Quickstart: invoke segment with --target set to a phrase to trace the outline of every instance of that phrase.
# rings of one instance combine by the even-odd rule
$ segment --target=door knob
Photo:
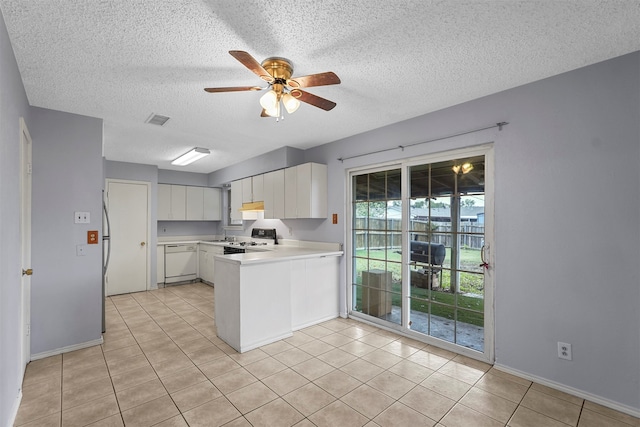
[[[33,274],[33,270],[30,268],[28,269],[22,269],[22,273],[23,277],[24,275],[31,276]]]
[[[141,242],[140,244],[141,246],[145,246],[146,244],[146,242]]]

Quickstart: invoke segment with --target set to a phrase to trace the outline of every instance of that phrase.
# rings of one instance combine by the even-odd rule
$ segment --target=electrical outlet
[[[562,342],[558,342],[558,357],[562,359],[571,360],[572,360],[572,349],[571,344]]]

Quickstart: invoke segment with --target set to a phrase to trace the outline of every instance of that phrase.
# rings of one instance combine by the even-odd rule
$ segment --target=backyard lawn
[[[461,269],[475,271],[479,273],[460,272],[460,293],[453,293],[449,292],[451,272],[448,268],[450,264],[450,248],[446,248],[446,256],[439,290],[433,290],[411,286],[410,291],[411,310],[427,313],[449,319],[455,319],[457,311],[457,321],[480,326],[484,325],[483,311],[484,307],[483,290],[483,275],[479,266],[480,262],[480,254],[478,250],[466,249],[460,249],[460,263]],[[382,250],[357,250],[355,259],[357,272],[374,269],[386,270],[391,272],[393,281],[391,294],[392,300],[392,305],[400,307],[402,303],[401,298],[401,255],[396,249]],[[361,310],[361,300],[362,286],[356,286],[355,299],[354,303],[357,310]],[[362,278],[359,273],[356,279],[356,285],[361,285]],[[421,267],[417,264],[416,269]]]

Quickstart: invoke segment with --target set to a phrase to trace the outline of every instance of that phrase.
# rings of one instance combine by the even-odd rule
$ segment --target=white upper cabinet
[[[158,184],[158,201],[157,220],[186,220],[186,186],[164,184]]]
[[[251,177],[252,183],[252,202],[264,201],[264,175],[259,175]]]
[[[291,167],[284,170],[285,190],[285,214],[284,218],[288,219],[291,218],[297,218],[297,174],[296,167]]]
[[[221,220],[221,191],[219,188],[199,187],[194,187],[188,186],[186,189],[186,220]]]
[[[242,189],[241,191],[242,199],[241,197],[242,203],[251,203],[253,200],[252,181],[252,177],[248,177],[241,180]],[[233,188],[232,191],[233,193]]]
[[[306,163],[294,167],[285,169],[285,212],[286,218],[327,218],[327,166],[316,163]]]
[[[232,220],[242,220],[242,213],[238,210],[242,207],[243,197],[243,184],[242,180],[241,180],[231,182],[231,199],[229,203],[231,211],[230,216]]]
[[[264,202],[264,219],[327,218],[327,165],[315,163],[306,163],[298,166],[278,170],[231,182],[231,189],[232,199],[230,203],[232,219],[252,219],[247,216],[256,212],[247,212],[243,214],[238,211],[243,203]]]
[[[158,184],[158,201],[157,220],[221,220],[221,190],[217,188],[198,187],[164,184]]]
[[[157,220],[169,220],[171,213],[171,185],[163,184],[158,184],[157,197]]]
[[[203,191],[203,187],[186,187],[186,220],[203,220],[204,204]]]
[[[214,188],[205,187],[203,190],[203,206],[204,204],[203,220],[222,220],[222,205],[221,201],[222,191],[220,188]]]
[[[264,192],[264,219],[280,219],[285,218],[285,190],[284,186],[285,178],[285,173],[284,169],[275,171],[264,174],[263,184]]]
[[[263,179],[264,175],[256,175],[258,176],[248,177],[241,180],[242,186],[242,203],[250,203],[255,202],[264,201],[264,188]]]

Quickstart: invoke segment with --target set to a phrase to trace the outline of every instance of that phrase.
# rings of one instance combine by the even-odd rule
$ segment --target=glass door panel
[[[402,324],[402,265],[401,258],[402,236],[401,169],[387,170],[354,176],[352,184],[354,188],[352,237],[353,245],[352,310],[398,324]]]
[[[480,351],[484,350],[484,270],[480,254],[484,243],[484,156],[475,157],[409,167],[410,199],[408,234],[409,238],[409,296],[410,306],[408,328],[449,342]]]
[[[485,345],[485,271],[483,253],[485,242],[485,154],[423,164],[408,163],[400,167],[370,172],[352,173],[351,280],[351,313],[376,318],[375,322],[388,322],[397,328],[415,332],[486,354]]]

